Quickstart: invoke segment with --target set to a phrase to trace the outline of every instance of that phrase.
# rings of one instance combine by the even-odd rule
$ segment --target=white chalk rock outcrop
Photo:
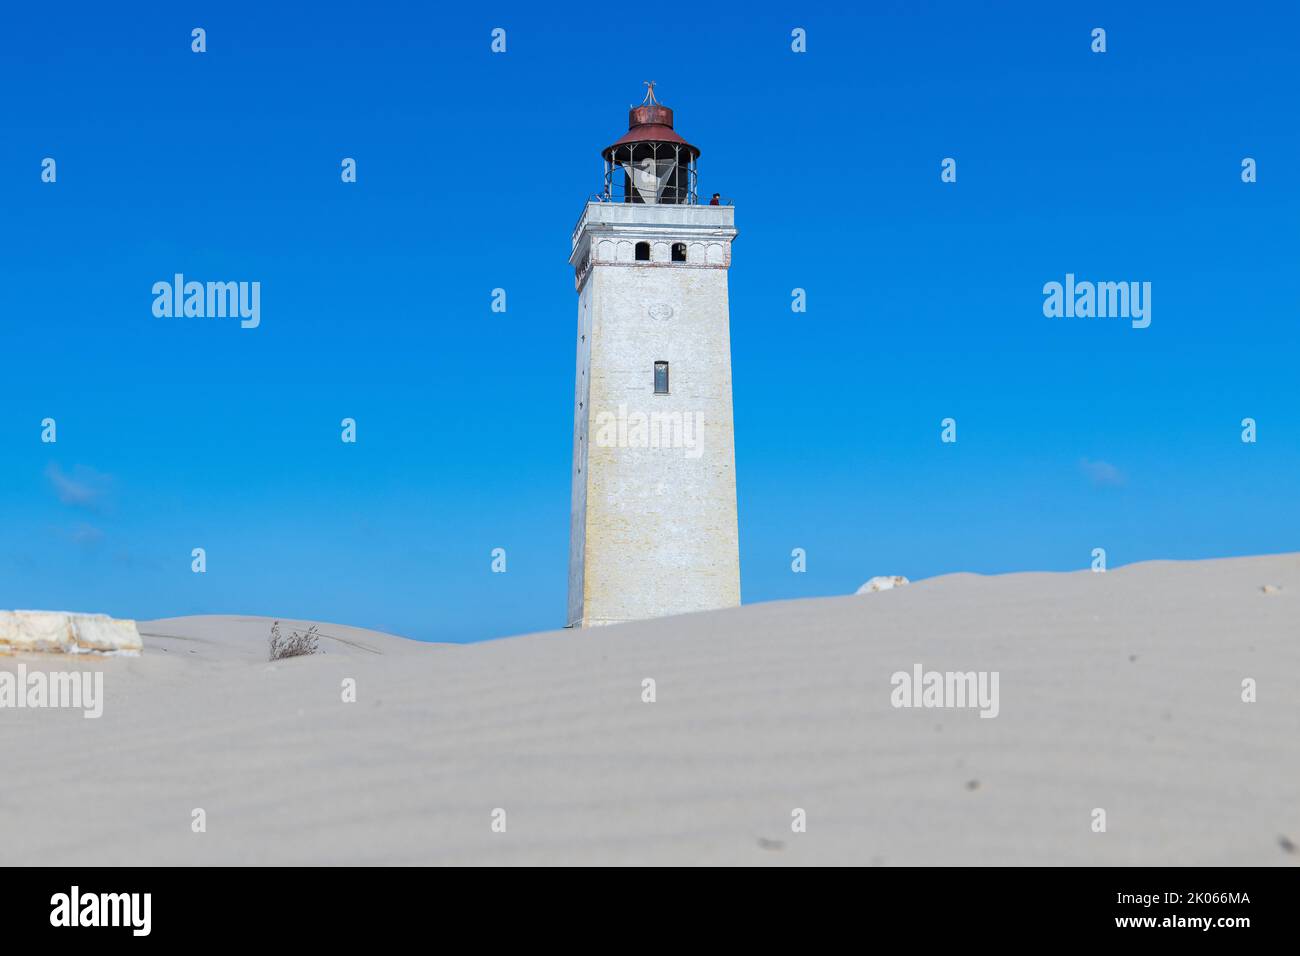
[[[857,590],[856,594],[872,593],[895,588],[908,584],[909,580],[903,576],[875,576],[865,583]]]
[[[17,610],[0,612],[0,654],[33,653],[86,653],[137,656],[143,651],[142,641],[133,620],[114,619],[101,614]]]

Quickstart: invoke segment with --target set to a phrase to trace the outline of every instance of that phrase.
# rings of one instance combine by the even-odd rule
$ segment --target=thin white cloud
[[[73,541],[82,545],[92,545],[97,544],[105,537],[102,529],[87,523],[81,522],[72,528],[69,533]]]
[[[103,504],[111,482],[110,476],[81,465],[74,466],[71,473],[65,473],[56,463],[51,463],[45,470],[46,476],[60,501],[68,505],[93,511],[98,510]]]
[[[1082,471],[1095,486],[1119,486],[1125,484],[1126,476],[1115,465],[1103,460],[1093,461],[1083,457],[1079,464]]]

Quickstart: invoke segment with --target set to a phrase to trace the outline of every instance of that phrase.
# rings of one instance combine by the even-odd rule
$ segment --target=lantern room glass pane
[[[690,152],[672,144],[641,143],[633,146],[620,147],[612,159],[623,175],[623,201],[644,204],[689,204]]]

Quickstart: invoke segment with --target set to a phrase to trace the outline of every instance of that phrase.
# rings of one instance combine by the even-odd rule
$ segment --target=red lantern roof
[[[657,102],[654,95],[654,82],[650,80],[645,100],[641,105],[631,108],[629,112],[629,130],[616,142],[601,152],[604,157],[609,160],[611,151],[622,145],[641,142],[675,144],[683,146],[697,159],[701,151],[683,139],[673,128],[673,110]]]

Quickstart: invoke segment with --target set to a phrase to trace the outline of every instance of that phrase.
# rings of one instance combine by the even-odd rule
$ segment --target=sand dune
[[[7,864],[515,863],[954,864],[1300,864],[1300,583],[1300,554],[1186,563],[1153,562],[1095,574],[952,575],[876,594],[766,604],[587,631],[559,631],[466,646],[423,644],[360,629],[322,623],[322,655],[266,662],[267,618],[185,618],[139,622],[146,652],[138,659],[0,658],[0,668],[101,669],[106,700],[100,720],[65,710],[1,710],[0,860]],[[891,707],[891,673],[925,669],[1000,672],[1000,712],[991,720],[972,710]],[[1258,702],[1240,700],[1245,677],[1258,681]],[[1107,832],[1091,831],[1093,808],[1107,811]],[[791,832],[793,809],[806,810],[807,832]],[[644,678],[656,680],[656,703],[641,702]],[[506,833],[491,831],[493,809],[506,810]],[[340,699],[344,678],[356,680],[356,703]],[[193,809],[206,812],[206,833],[191,832]]]

